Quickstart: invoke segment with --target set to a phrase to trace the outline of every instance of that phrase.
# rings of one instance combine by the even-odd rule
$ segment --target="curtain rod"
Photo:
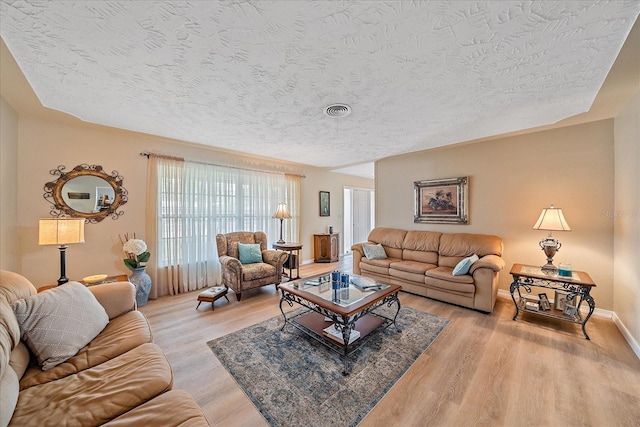
[[[244,167],[224,165],[220,164],[199,161],[189,160],[185,159],[181,157],[145,152],[141,152],[140,155],[146,157],[147,159],[151,156],[162,158],[179,160],[186,161],[193,163],[214,166],[229,168],[234,169],[251,171],[264,173],[279,174],[297,176],[302,178],[306,178],[306,175],[293,173],[280,172],[248,168]]]

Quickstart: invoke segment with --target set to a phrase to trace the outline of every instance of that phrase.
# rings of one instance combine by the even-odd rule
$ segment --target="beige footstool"
[[[212,287],[200,293],[197,298],[198,304],[196,307],[197,310],[201,302],[211,302],[211,309],[214,310],[214,301],[224,296],[229,302],[227,295],[228,289],[227,287]]]

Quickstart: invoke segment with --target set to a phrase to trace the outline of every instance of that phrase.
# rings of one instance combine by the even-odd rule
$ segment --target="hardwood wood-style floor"
[[[592,341],[584,338],[578,325],[526,314],[513,322],[514,307],[511,299],[500,297],[491,315],[401,292],[401,304],[449,319],[450,323],[435,341],[361,423],[362,427],[383,426],[640,426],[640,362],[611,319],[592,317],[586,327]],[[264,419],[207,346],[206,342],[280,314],[278,294],[273,285],[244,294],[240,303],[230,291],[228,303],[224,298],[217,300],[213,312],[209,303],[204,303],[196,310],[198,291],[151,301],[140,310],[149,318],[155,341],[167,355],[174,372],[174,388],[184,389],[195,398],[212,426],[268,426]],[[352,259],[348,255],[336,263],[301,266],[301,276],[306,277],[335,269],[350,272]]]

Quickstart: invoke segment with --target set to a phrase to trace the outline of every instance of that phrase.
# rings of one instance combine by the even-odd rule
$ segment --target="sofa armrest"
[[[500,257],[496,255],[486,255],[477,261],[473,263],[470,269],[470,275],[476,270],[480,268],[489,268],[495,272],[499,272],[504,269],[506,265],[505,261]]]
[[[353,262],[353,273],[356,274],[361,274],[360,263],[361,258],[365,255],[364,254],[363,243],[358,243],[351,246]]]
[[[117,282],[101,284],[88,287],[98,301],[104,308],[110,320],[130,311],[136,310],[135,287],[132,283],[128,282]]]

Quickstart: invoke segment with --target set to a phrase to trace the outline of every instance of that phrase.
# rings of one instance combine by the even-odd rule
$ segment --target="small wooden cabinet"
[[[314,234],[314,260],[316,263],[331,262],[338,262],[339,242],[339,233],[333,233],[331,234]]]

